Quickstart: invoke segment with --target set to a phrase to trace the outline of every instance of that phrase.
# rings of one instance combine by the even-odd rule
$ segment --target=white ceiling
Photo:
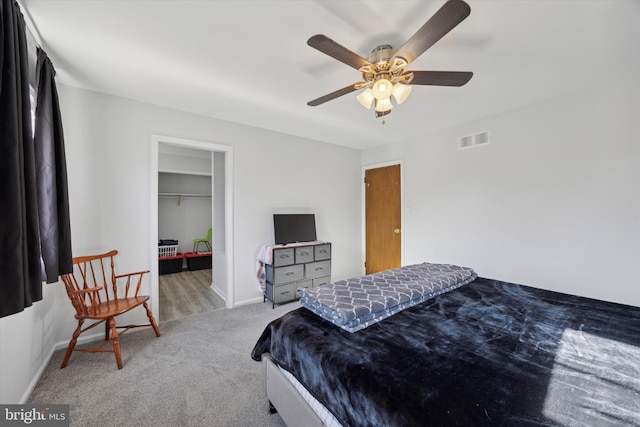
[[[443,5],[445,0],[347,0],[337,1],[315,0],[197,0],[19,0],[23,13],[55,65],[61,83],[312,139],[362,149],[403,139],[640,72],[640,0],[468,0],[472,14],[407,68],[415,70],[474,71],[474,77],[464,87],[415,86],[408,100],[386,117],[384,125],[355,101],[355,92],[317,107],[307,107],[306,102],[361,80],[360,73],[306,45],[307,38],[322,33],[365,58],[379,43],[399,47]]]

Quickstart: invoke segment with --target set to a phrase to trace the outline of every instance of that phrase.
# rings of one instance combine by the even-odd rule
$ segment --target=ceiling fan
[[[362,73],[363,81],[348,86],[308,102],[308,106],[317,106],[354,91],[364,89],[356,98],[366,108],[370,108],[373,103],[376,118],[389,114],[393,107],[391,97],[399,104],[405,101],[412,89],[411,85],[462,86],[470,80],[473,72],[445,71],[406,71],[405,68],[418,57],[466,18],[470,13],[470,6],[462,0],[448,0],[398,51],[389,45],[376,46],[367,59],[362,57],[323,35],[316,35],[307,40],[308,45],[354,68]]]

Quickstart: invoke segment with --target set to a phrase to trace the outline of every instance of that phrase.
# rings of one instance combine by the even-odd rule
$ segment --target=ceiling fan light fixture
[[[412,87],[408,85],[400,83],[396,83],[393,87],[392,94],[398,105],[403,103],[408,97],[411,92]]]
[[[388,99],[391,95],[393,88],[393,86],[391,82],[385,78],[381,78],[376,81],[372,88],[373,96],[379,101],[384,99]]]
[[[374,96],[373,92],[371,88],[367,88],[367,89],[363,91],[358,95],[357,94],[356,98],[360,104],[364,107],[368,109],[370,109],[372,104],[374,100]]]
[[[375,111],[379,113],[390,112],[393,107],[393,106],[389,97],[383,99],[376,100]]]

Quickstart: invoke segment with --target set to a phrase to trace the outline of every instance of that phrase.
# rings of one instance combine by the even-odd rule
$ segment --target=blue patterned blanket
[[[274,362],[290,373],[345,426],[373,427],[510,426],[640,426],[639,396],[640,390],[640,308],[591,299],[478,277],[474,282],[426,301],[356,333],[348,333],[303,307],[291,311],[267,325],[252,351],[252,358],[260,361],[262,353],[269,352]]]
[[[333,282],[314,289],[302,288],[297,290],[302,306],[349,332],[356,332],[391,316],[405,309],[471,282],[477,277],[476,273],[470,268],[446,264],[421,263],[368,275]]]

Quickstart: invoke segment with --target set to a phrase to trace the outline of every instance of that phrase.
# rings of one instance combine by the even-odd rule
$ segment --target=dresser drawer
[[[316,288],[320,286],[325,285],[330,283],[330,276],[325,276],[321,277],[315,278],[312,280],[313,284],[312,288]]]
[[[295,261],[297,264],[301,263],[305,263],[314,261],[314,246],[305,246],[301,247],[295,247]]]
[[[310,288],[314,287],[313,284],[313,280],[309,279],[310,280],[305,280],[300,282],[296,282],[294,285],[296,290],[300,288]]]
[[[314,246],[314,260],[317,261],[329,259],[331,258],[331,245],[329,244],[321,244],[323,245],[318,245]]]
[[[297,281],[304,279],[304,265],[290,265],[292,266],[279,267],[273,268],[273,279],[272,283],[275,285]],[[269,280],[269,277],[266,278]]]
[[[293,283],[289,284],[274,286],[273,289],[273,297],[272,302],[276,304],[283,302],[287,302],[296,299],[295,287]]]
[[[283,248],[279,249],[273,249],[273,257],[272,264],[274,267],[290,265],[294,264],[295,260],[294,255],[294,248]]]
[[[322,261],[310,263],[305,265],[305,279],[312,279],[324,276],[329,276],[330,274],[331,266],[330,261]]]

